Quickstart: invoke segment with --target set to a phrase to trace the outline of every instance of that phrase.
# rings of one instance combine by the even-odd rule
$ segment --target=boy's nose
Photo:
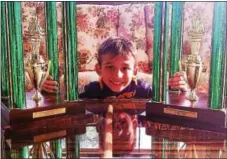
[[[123,72],[122,74],[121,70],[116,69],[114,76],[119,77],[117,78],[122,78],[123,76]]]

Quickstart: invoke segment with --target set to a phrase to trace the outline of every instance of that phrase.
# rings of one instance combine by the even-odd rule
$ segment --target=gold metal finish
[[[187,75],[183,74],[183,75],[185,78],[186,83],[187,83],[191,90],[191,91],[187,97],[186,98],[191,101],[195,101],[199,99],[198,98],[195,93],[195,89],[197,85],[201,74],[202,68],[202,61],[200,56],[192,54],[193,55],[189,55],[187,60],[182,62],[183,68],[184,66],[184,71],[186,74]],[[182,74],[182,71],[181,72]]]

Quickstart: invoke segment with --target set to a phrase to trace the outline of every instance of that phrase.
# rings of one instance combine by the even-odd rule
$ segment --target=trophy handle
[[[33,85],[31,78],[30,79],[29,74],[27,70],[25,72],[25,83],[31,85]]]
[[[41,86],[47,78],[49,75],[51,63],[50,59],[48,62],[48,68],[46,72],[42,74],[42,76],[40,81],[38,85],[38,87],[40,90]]]
[[[26,64],[24,68],[25,80],[26,90],[28,90],[28,91],[32,88],[34,87],[34,80],[32,80],[34,77],[34,73],[31,67],[31,65],[27,64]]]
[[[185,72],[182,68],[182,62],[185,66],[186,64],[185,63],[180,60],[179,59],[178,65],[179,63],[179,71],[184,80],[187,84],[188,86],[188,81],[185,75]],[[186,65],[185,67],[187,67]]]

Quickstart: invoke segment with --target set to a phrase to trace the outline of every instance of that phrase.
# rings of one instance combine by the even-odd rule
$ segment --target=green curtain
[[[163,75],[162,82],[162,101],[165,102],[167,101],[167,93],[168,87],[167,89],[168,77],[168,73],[167,75],[168,69],[167,70],[168,66],[168,59],[169,43],[169,30],[170,28],[169,26],[170,22],[169,24],[170,18],[170,2],[165,2],[165,6],[164,29],[164,39],[163,58],[162,71],[163,69],[162,77]]]

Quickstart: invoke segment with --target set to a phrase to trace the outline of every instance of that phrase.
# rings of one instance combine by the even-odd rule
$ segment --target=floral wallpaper
[[[144,7],[145,15],[145,19],[146,35],[146,52],[149,58],[149,61],[152,62],[153,60],[153,43],[154,27],[154,4],[149,4],[151,5],[147,5]]]
[[[120,6],[119,7],[120,16],[119,21],[118,36],[121,36],[126,38],[133,42],[135,46],[136,52],[135,56],[137,60],[138,64],[137,65],[139,69],[140,73],[141,72],[151,73],[150,68],[148,64],[148,56],[146,52],[146,46],[147,48],[146,41],[146,36],[145,17],[144,8],[147,4],[125,4]]]
[[[77,21],[77,40],[78,62],[78,67],[80,72],[94,71],[94,67],[97,61],[96,59],[97,55],[97,49],[102,42],[107,38],[111,36],[123,36],[133,41],[136,49],[136,56],[138,63],[137,65],[140,73],[151,74],[152,72],[153,51],[154,13],[154,2],[132,3],[127,3],[116,5],[80,4],[76,5],[76,14],[75,21]],[[209,84],[209,78],[211,50],[211,45],[213,9],[213,2],[185,2],[184,5],[183,37],[182,56],[183,59],[187,58],[187,55],[191,53],[188,32],[191,28],[191,20],[196,16],[201,18],[205,27],[205,32],[202,38],[200,52],[204,64],[203,67],[203,72],[197,90],[207,92]],[[33,13],[37,13],[40,25],[45,31],[45,25],[44,2],[22,2],[22,19],[24,47],[24,51],[25,59],[31,51],[31,47],[28,35],[28,26]],[[62,47],[62,16],[61,12],[62,6],[60,2],[56,2],[57,12],[58,36],[58,43],[59,63],[61,70],[63,67],[63,61],[64,53]],[[45,40],[42,41],[40,48],[40,53],[46,58]],[[45,39],[45,34],[43,38]]]
[[[117,7],[116,6],[106,5],[88,5],[84,4],[86,5],[78,5],[77,8],[77,34],[78,44],[79,66],[79,70],[82,71],[94,70],[94,67],[97,62],[96,58],[97,54],[97,50],[100,44],[106,39],[111,36],[117,36],[117,31],[116,29],[118,25],[118,16],[119,16]]]

